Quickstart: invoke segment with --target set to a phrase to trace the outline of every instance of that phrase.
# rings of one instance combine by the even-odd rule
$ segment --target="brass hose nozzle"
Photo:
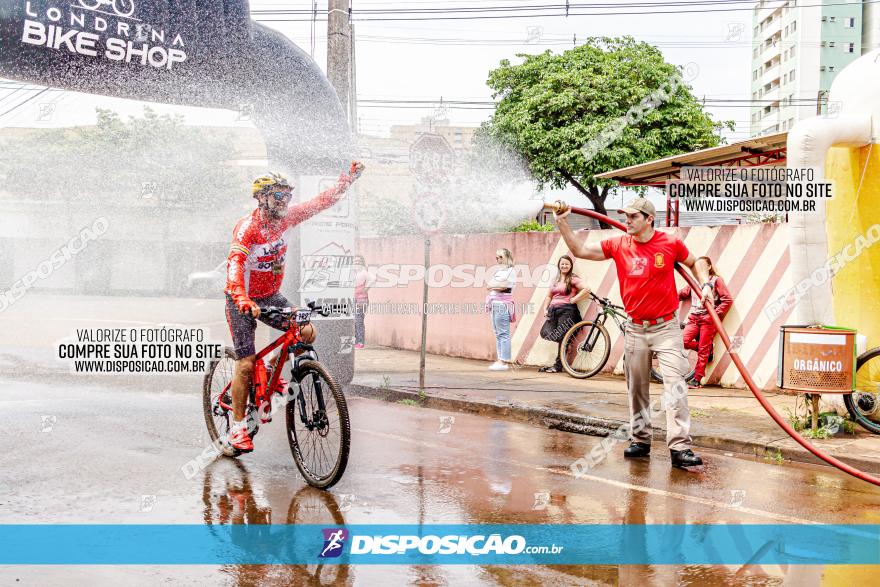
[[[552,203],[546,202],[544,203],[543,208],[546,210],[553,211],[556,215],[561,214],[569,210],[570,206],[562,200],[558,200]]]

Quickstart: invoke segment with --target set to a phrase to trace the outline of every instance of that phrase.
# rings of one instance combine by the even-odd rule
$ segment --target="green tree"
[[[586,196],[596,211],[606,213],[605,200],[614,182],[595,179],[596,174],[664,157],[720,144],[719,132],[723,127],[733,128],[733,121],[714,122],[693,95],[679,68],[665,61],[659,48],[630,38],[592,37],[584,44],[559,54],[548,51],[538,55],[517,55],[524,60],[517,66],[504,59],[498,68],[490,72],[488,83],[497,101],[495,113],[482,131],[520,154],[528,163],[532,175],[544,186],[563,187],[570,183]]]
[[[231,134],[224,129],[185,126],[183,117],[178,115],[157,115],[150,107],[145,107],[141,118],[131,117],[126,121],[113,111],[97,109],[97,124],[66,129],[37,130],[0,137],[0,175],[6,178],[4,190],[21,197],[93,200],[136,203],[146,192],[157,200],[172,206],[206,205],[241,198],[247,185],[243,172],[228,163],[236,158],[235,142]]]

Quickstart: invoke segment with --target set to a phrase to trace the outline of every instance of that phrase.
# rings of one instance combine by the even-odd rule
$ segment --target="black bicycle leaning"
[[[564,335],[559,349],[560,359],[564,369],[570,376],[580,379],[590,378],[601,371],[608,361],[611,349],[609,333],[604,325],[609,316],[623,334],[628,317],[623,307],[614,304],[607,298],[600,298],[591,292],[590,296],[600,307],[598,314],[593,320],[584,320],[573,325]],[[662,383],[662,377],[656,357],[654,357],[651,372],[652,379]],[[696,352],[690,352],[690,371],[685,377],[692,378],[696,361]]]
[[[876,434],[880,434],[880,422],[875,420],[880,417],[880,367],[880,347],[865,352],[857,358],[856,367],[856,379],[855,388],[852,394],[847,394],[843,396],[844,403],[852,419],[866,429]]]
[[[329,315],[329,310],[323,307],[317,309],[312,301],[306,309],[267,307],[260,310],[263,315],[280,317],[287,321],[287,329],[282,336],[256,354],[256,363],[248,395],[246,414],[250,436],[255,437],[261,424],[270,423],[274,410],[283,407],[285,413],[288,439],[293,458],[307,484],[323,489],[329,488],[340,480],[346,468],[350,449],[350,422],[346,401],[341,388],[327,369],[319,361],[315,349],[302,341],[300,328],[310,323],[312,314]],[[210,438],[224,456],[236,457],[242,454],[228,443],[233,421],[231,390],[236,355],[232,348],[226,347],[224,358],[211,362],[204,378],[203,391],[204,415]],[[276,389],[286,360],[292,361],[291,380],[287,390]],[[273,365],[265,365],[263,358],[280,346],[278,354]]]

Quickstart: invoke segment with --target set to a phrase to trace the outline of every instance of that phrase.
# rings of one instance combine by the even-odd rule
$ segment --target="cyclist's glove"
[[[349,184],[359,178],[364,169],[364,165],[362,163],[354,161],[351,165],[348,176]]]
[[[239,310],[242,314],[253,315],[253,310],[258,309],[258,305],[252,300],[246,297],[244,298],[240,298],[236,300],[236,304]]]

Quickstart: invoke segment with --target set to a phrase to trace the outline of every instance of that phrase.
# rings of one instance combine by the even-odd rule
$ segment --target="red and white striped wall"
[[[735,226],[670,229],[681,237],[691,252],[698,256],[707,255],[712,258],[718,272],[726,281],[735,302],[723,323],[728,333],[739,340],[741,357],[759,385],[766,388],[775,386],[779,327],[789,318],[790,310],[771,323],[764,311],[765,306],[790,288],[787,224],[752,224]],[[544,317],[537,315],[526,316],[518,326],[513,339],[513,353],[526,364],[549,364],[556,351],[556,344],[545,341],[538,336]],[[621,303],[615,267],[611,261],[599,262],[576,260],[575,272],[588,282],[596,295],[609,298],[616,303]],[[707,369],[707,383],[744,388],[743,380],[717,336],[714,354],[716,359]],[[615,325],[609,320],[606,324],[611,339],[612,349],[606,371],[622,372],[623,338]],[[581,313],[586,319],[597,314],[594,302],[581,302]],[[561,238],[549,261],[554,263],[568,250]],[[589,241],[599,241],[615,234],[609,231],[590,231]],[[538,304],[546,294],[546,290],[535,289],[532,300]],[[681,309],[681,320],[686,318],[691,302],[685,302]],[[684,287],[684,281],[676,275],[678,287]]]
[[[741,357],[759,384],[767,389],[775,384],[779,327],[790,317],[788,312],[771,322],[764,312],[764,307],[791,287],[790,281],[787,224],[751,224],[733,226],[668,229],[676,232],[695,255],[711,257],[734,297],[734,303],[723,323],[729,334],[741,340]],[[444,235],[432,238],[431,264],[493,264],[495,249],[502,247],[512,250],[516,262],[534,268],[546,263],[554,264],[568,250],[558,233],[504,233],[500,234]],[[488,315],[468,313],[455,315],[429,315],[427,352],[490,361],[495,359],[495,343]],[[513,299],[520,305],[531,303],[535,311],[522,313],[513,327],[512,348],[514,357],[529,365],[551,365],[557,346],[538,337],[544,317],[540,309],[548,288],[516,286]],[[412,350],[420,349],[420,315],[367,315],[367,343]],[[420,237],[363,238],[360,242],[360,251],[370,266],[392,263],[422,264],[424,243]],[[595,262],[576,260],[575,270],[598,295],[620,302],[615,267],[611,261]],[[744,387],[742,379],[716,337],[714,362],[707,369],[708,383]],[[432,303],[481,303],[486,292],[484,287],[432,288],[429,295]],[[423,283],[414,281],[402,287],[370,289],[370,302],[421,302]],[[608,321],[612,350],[606,370],[621,373],[623,341],[615,325]],[[619,235],[619,230],[589,231],[587,239],[594,241]],[[595,316],[596,308],[586,302],[581,308],[583,317]],[[690,305],[688,301],[682,307],[682,320],[686,317]],[[679,288],[685,285],[678,276]]]

